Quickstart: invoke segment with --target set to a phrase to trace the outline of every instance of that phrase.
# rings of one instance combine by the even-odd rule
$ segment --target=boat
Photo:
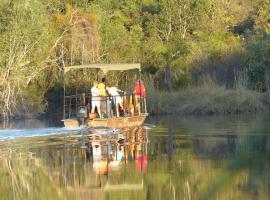
[[[141,126],[144,122],[147,116],[148,116],[146,102],[146,96],[140,91],[143,87],[143,81],[141,81],[141,65],[138,63],[134,63],[130,64],[90,64],[84,65],[70,66],[64,67],[64,101],[63,116],[63,120],[65,127],[74,127],[85,126],[95,128],[117,128],[132,127]],[[85,93],[69,95],[66,95],[66,74],[72,70],[77,70],[79,69],[93,69],[97,71],[97,73],[101,70],[105,75],[109,71],[118,71],[135,70],[139,72],[140,79],[134,84],[139,84],[140,93],[134,94],[133,92],[130,94],[125,93],[121,95],[119,95],[122,99],[124,103],[121,115],[117,116],[116,113],[117,106],[113,107],[111,106],[116,97],[114,96],[104,96],[107,97],[99,101],[107,101],[104,103],[106,106],[106,113],[104,113],[104,116],[97,116],[97,113],[90,113],[91,108],[91,101],[92,97],[93,97],[91,93]],[[110,110],[108,109],[110,106]]]

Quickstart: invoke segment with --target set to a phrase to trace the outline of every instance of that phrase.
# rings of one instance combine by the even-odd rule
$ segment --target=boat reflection
[[[107,175],[111,171],[119,170],[119,168],[125,165],[129,162],[135,162],[137,166],[138,171],[142,173],[146,172],[147,166],[147,151],[148,137],[146,129],[142,127],[136,127],[132,129],[118,129],[115,133],[109,134],[92,134],[88,136],[88,142],[86,143],[87,149],[86,153],[88,161],[92,162],[94,171],[100,175]]]
[[[40,195],[46,199],[104,199],[104,195],[108,194],[112,191],[142,191],[144,187],[143,177],[147,167],[147,155],[148,135],[147,130],[142,127],[136,127],[131,129],[120,129],[111,133],[90,132],[85,135],[73,135],[50,138],[44,144],[45,138],[41,141],[36,138],[31,140],[34,145],[30,145],[30,139],[21,140],[21,144],[15,145],[19,148],[9,149],[1,149],[0,164],[1,168],[0,175],[6,174],[5,178],[0,179],[0,193],[3,192],[11,199],[39,199]],[[25,144],[27,148],[23,148]],[[13,184],[15,180],[16,184]]]
[[[1,199],[97,199],[132,199],[153,199],[157,200],[170,199],[217,199],[221,200],[234,199],[270,199],[270,176],[269,172],[270,160],[270,131],[269,118],[266,118],[265,122],[257,124],[258,129],[250,130],[250,120],[247,125],[230,123],[224,125],[222,120],[215,124],[214,121],[199,123],[195,126],[196,121],[188,122],[188,126],[184,124],[181,129],[167,126],[160,126],[146,131],[143,126],[130,129],[108,130],[88,130],[84,132],[78,132],[39,137],[22,138],[0,141],[0,189]],[[225,125],[232,130],[223,129]]]

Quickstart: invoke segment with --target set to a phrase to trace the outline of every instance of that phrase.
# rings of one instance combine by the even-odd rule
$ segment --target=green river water
[[[148,199],[158,200],[175,199],[194,200],[198,199],[207,200],[213,199],[222,200],[234,199],[239,200],[260,199],[258,200],[270,199],[270,116],[261,116],[247,115],[245,116],[206,116],[194,117],[190,116],[182,117],[173,116],[148,118],[145,126],[130,129],[110,130],[67,130],[63,128],[47,128],[48,124],[35,120],[2,125],[0,132],[0,199],[34,199],[96,199],[111,199],[120,200],[137,199],[141,200]]]

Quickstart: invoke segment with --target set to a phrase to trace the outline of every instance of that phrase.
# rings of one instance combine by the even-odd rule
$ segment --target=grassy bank
[[[269,93],[260,93],[243,88],[233,89],[227,89],[221,86],[203,86],[201,87],[193,88],[189,88],[184,90],[176,91],[171,93],[167,92],[161,92],[153,89],[149,89],[148,94],[148,109],[149,113],[154,114],[231,114],[246,113],[250,113],[269,112]]]
[[[242,87],[235,89],[226,89],[225,87],[216,85],[188,88],[172,92],[160,91],[151,86],[153,84],[145,84],[151,87],[147,87],[147,95],[148,103],[147,101],[148,112],[152,115],[177,114],[199,115],[204,114],[242,114],[255,113],[270,112],[270,93],[261,93],[246,89]],[[52,119],[59,121],[62,117],[62,97],[55,96],[54,98],[48,100],[48,107],[45,113],[38,117],[42,119]],[[11,119],[37,118],[37,116],[25,115],[17,115]],[[0,122],[1,120],[1,114],[0,116]]]

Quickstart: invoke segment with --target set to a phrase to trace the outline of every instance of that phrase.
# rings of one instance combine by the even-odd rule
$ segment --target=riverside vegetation
[[[87,63],[117,63],[138,62],[142,64],[144,80],[146,80],[149,100],[149,112],[157,114],[168,113],[212,114],[217,113],[250,113],[265,111],[269,111],[270,61],[270,0],[227,0],[223,1],[209,0],[107,0],[41,0],[2,0],[0,4],[0,114],[3,119],[17,116],[30,117],[37,116],[43,113],[61,113],[62,107],[62,101],[63,67],[67,65]],[[90,83],[93,77],[84,71],[70,73],[68,86],[71,90],[90,87]],[[126,87],[123,81],[124,73],[112,73],[108,79],[111,83]],[[85,74],[77,84],[76,80],[81,74]]]

